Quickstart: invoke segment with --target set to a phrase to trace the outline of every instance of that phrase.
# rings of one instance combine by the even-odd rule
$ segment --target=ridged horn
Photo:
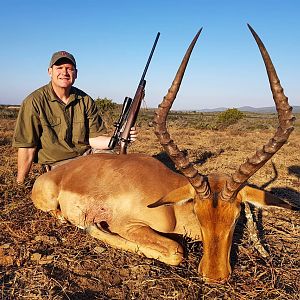
[[[288,99],[284,94],[284,92],[270,57],[263,43],[251,26],[247,24],[257,44],[262,56],[266,69],[278,116],[279,125],[273,137],[266,144],[244,163],[238,169],[227,182],[223,190],[221,196],[224,200],[228,200],[232,199],[241,186],[256,172],[285,144],[294,128],[293,125],[295,118],[292,114],[292,107],[288,104]]]
[[[197,193],[201,195],[205,198],[209,197],[210,193],[210,189],[207,181],[205,177],[198,173],[198,172],[192,165],[189,161],[187,157],[183,152],[179,150],[177,146],[171,138],[167,130],[166,123],[166,119],[179,90],[189,59],[195,44],[202,30],[202,27],[195,36],[187,50],[170,88],[166,96],[164,97],[162,102],[159,106],[155,113],[154,121],[155,129],[155,133],[158,138],[160,143],[176,166],[181,172],[188,179],[195,189]]]

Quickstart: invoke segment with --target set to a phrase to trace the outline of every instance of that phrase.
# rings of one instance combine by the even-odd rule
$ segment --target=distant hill
[[[247,112],[260,113],[272,113],[276,112],[275,107],[276,106],[268,107],[263,107],[257,108],[248,106],[245,106],[241,107],[236,108],[241,111]],[[218,108],[211,109],[207,109],[197,110],[200,112],[221,112],[226,110],[229,109],[224,107],[220,107]],[[300,106],[293,106],[293,112],[296,113],[300,113]]]
[[[258,108],[249,106],[243,106],[241,107],[237,107],[237,109],[244,112],[261,113],[276,113],[275,106],[269,107],[262,107]],[[188,111],[207,112],[220,112],[225,111],[229,108],[223,107],[220,107],[211,109],[193,110],[188,110],[190,109],[184,110],[179,110],[181,111],[185,111],[190,112]],[[19,109],[20,107],[20,105],[8,105],[0,104],[0,108],[13,109]],[[300,106],[293,106],[293,112],[296,113],[300,113]],[[157,108],[148,108],[154,110]]]

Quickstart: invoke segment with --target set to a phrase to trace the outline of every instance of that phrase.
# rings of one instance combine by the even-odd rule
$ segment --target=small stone
[[[34,261],[39,261],[41,259],[42,255],[39,253],[33,253],[31,256],[31,260]]]
[[[98,254],[100,254],[104,252],[105,250],[106,252],[106,249],[102,247],[98,246],[94,248],[94,251]]]
[[[37,241],[35,242],[41,241],[47,244],[54,245],[58,244],[58,240],[55,237],[51,236],[43,235],[39,235],[37,236],[36,236],[34,240]]]
[[[54,257],[53,255],[49,255],[49,256],[44,257],[38,262],[40,265],[49,264],[53,262]]]

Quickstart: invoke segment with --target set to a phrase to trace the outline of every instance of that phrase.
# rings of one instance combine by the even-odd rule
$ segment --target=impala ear
[[[297,209],[297,208],[268,192],[252,187],[248,186],[244,186],[238,194],[238,198],[240,198],[242,202],[248,202],[254,205],[259,207],[272,206],[290,209],[293,210]]]
[[[182,205],[189,201],[194,199],[195,193],[195,191],[191,184],[188,184],[184,186],[177,189],[173,190],[163,197],[157,201],[147,206],[150,208],[153,208],[158,207],[163,205],[167,206],[178,205]]]

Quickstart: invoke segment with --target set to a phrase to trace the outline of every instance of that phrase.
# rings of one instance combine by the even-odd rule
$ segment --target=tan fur
[[[240,211],[240,202],[247,200],[256,204],[267,205],[272,198],[272,205],[280,205],[279,199],[262,191],[248,187],[243,188],[237,195],[237,201],[230,202],[221,200],[219,195],[227,176],[213,174],[208,177],[214,199],[199,199],[193,188],[185,177],[172,171],[154,158],[140,154],[117,155],[109,154],[95,154],[83,157],[61,166],[50,172],[44,174],[37,179],[32,190],[32,199],[35,206],[41,210],[50,212],[59,219],[64,219],[81,228],[85,229],[93,236],[109,244],[113,247],[138,253],[172,265],[177,265],[183,260],[183,250],[180,244],[158,233],[171,233],[186,234],[194,239],[203,240],[204,252],[199,267],[200,274],[208,281],[225,281],[229,276],[231,271],[229,257],[235,223]]]

